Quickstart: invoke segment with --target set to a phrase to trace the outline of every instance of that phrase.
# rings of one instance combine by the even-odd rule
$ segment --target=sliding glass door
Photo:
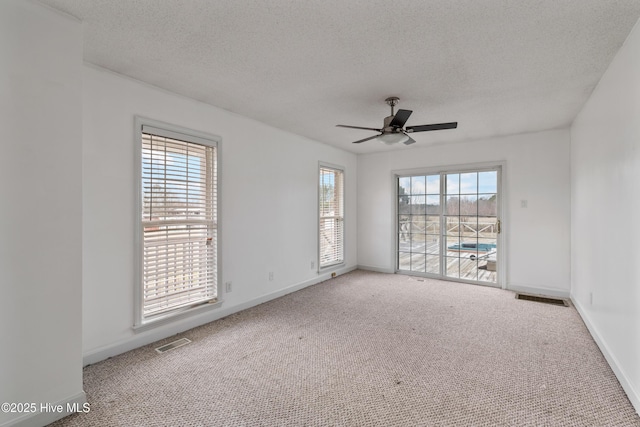
[[[426,273],[440,274],[441,258],[441,206],[440,175],[425,175],[423,176],[412,176],[398,177],[398,270]]]
[[[498,284],[497,267],[499,260],[498,234],[501,230],[498,214],[500,170],[496,168],[485,170],[442,172],[435,174],[397,176],[397,268],[399,272],[421,273],[431,276],[492,284]]]

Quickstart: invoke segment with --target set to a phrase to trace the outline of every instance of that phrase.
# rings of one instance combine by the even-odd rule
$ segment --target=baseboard
[[[535,295],[550,297],[569,299],[570,295],[569,291],[565,291],[551,288],[540,287],[528,285],[509,284],[504,288],[507,290]],[[358,269],[376,272],[394,274],[396,269],[388,268],[384,268],[362,265],[358,265]],[[459,281],[465,283],[465,280],[458,280],[446,277],[442,277],[441,280]],[[487,284],[487,286],[496,286],[492,284]],[[477,283],[481,285],[483,283]]]
[[[511,284],[507,284],[505,289],[511,291],[525,293],[538,296],[560,298],[565,299],[569,299],[570,295],[569,291],[565,291],[556,289],[526,285]]]
[[[588,313],[578,301],[577,299],[572,298],[572,302],[594,340],[613,371],[634,408],[635,408],[637,414],[640,415],[640,392],[634,388],[633,384],[628,379],[624,371],[602,337],[595,326],[591,321],[588,315]]]
[[[370,271],[384,273],[393,274],[395,273],[395,269],[391,268],[384,268],[369,266],[362,265],[358,265],[357,267],[358,269]]]
[[[198,315],[181,320],[171,324],[164,325],[160,328],[149,330],[131,337],[88,352],[83,355],[83,365],[87,366],[140,347],[186,331],[258,305],[321,282],[330,279],[332,274],[341,275],[357,269],[356,265],[350,267],[342,267],[322,273],[312,279],[292,285],[282,289],[230,307],[224,307]]]
[[[46,412],[26,413],[16,418],[0,424],[0,427],[39,427],[47,425],[67,416],[79,412],[88,412],[90,408],[84,391],[60,401],[54,402],[39,402],[35,405],[48,404],[46,408],[50,408]]]

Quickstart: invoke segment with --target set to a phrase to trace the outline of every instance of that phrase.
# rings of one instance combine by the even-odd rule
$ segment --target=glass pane
[[[480,242],[480,245],[487,245],[488,250],[485,254],[478,257],[478,280],[495,283],[497,279],[497,261],[495,249],[495,243],[490,240],[484,242]]]
[[[495,256],[491,256],[484,259],[480,259],[478,262],[478,280],[482,281],[495,283],[497,279],[497,262]]]
[[[466,173],[460,174],[460,194],[477,194],[478,190],[478,173],[474,172],[475,173]]]
[[[406,214],[410,213],[411,209],[410,204],[410,196],[403,195],[405,196],[399,196],[398,203],[398,213],[401,214]]]
[[[493,238],[493,239],[497,238],[497,219],[494,217],[478,217],[478,237],[483,238]]]
[[[426,209],[427,213],[432,214],[439,214],[440,212],[440,196],[436,196],[430,195],[426,197],[426,205],[427,203]]]
[[[476,259],[471,260],[469,256],[465,258],[461,258],[460,263],[460,277],[469,280],[477,280],[478,274],[478,260]]]
[[[447,196],[445,203],[446,203],[445,212],[446,215],[459,215],[460,211],[460,200],[459,196],[455,195],[456,196]]]
[[[477,216],[477,196],[473,195],[466,195],[461,197],[460,202],[460,215]]]
[[[494,271],[488,270],[489,267],[485,264],[486,265],[479,265],[478,270],[478,276],[477,280],[480,281],[485,282],[496,283],[496,272]]]
[[[440,233],[440,217],[438,216],[432,216],[430,215],[426,217],[426,233],[428,234],[439,235]]]
[[[440,265],[439,256],[426,255],[426,271],[427,273],[438,274],[440,273]]]
[[[440,236],[430,235],[426,235],[425,239],[426,249],[427,253],[436,254],[440,253]]]
[[[426,194],[426,181],[424,176],[413,176],[415,177],[411,177],[411,194],[414,195],[421,195]]]
[[[431,175],[426,177],[427,185],[427,194],[436,195],[440,194],[440,176],[438,175]]]
[[[471,238],[475,239],[477,236],[478,225],[477,224],[477,216],[465,216],[460,218],[460,231],[461,229],[460,235],[465,238]]]
[[[425,196],[411,196],[411,213],[414,214],[425,214]]]
[[[459,217],[451,217],[447,216],[449,217],[445,217],[445,226],[446,234],[449,236],[459,236],[460,232],[460,228]]]
[[[485,254],[494,252],[497,248],[497,244],[496,239],[491,239],[482,238],[478,239],[478,250],[480,254]]]
[[[459,183],[460,175],[458,174],[449,174],[447,175],[446,176],[446,194],[459,194],[459,188],[460,190]]]
[[[476,239],[462,239],[460,245],[460,257],[467,259],[477,259],[479,255],[478,248],[478,243]]]
[[[418,272],[425,272],[426,256],[422,254],[412,254],[411,259],[411,271]]]
[[[478,215],[483,216],[497,216],[497,194],[480,194],[478,197]]]
[[[410,188],[411,181],[410,177],[402,177],[398,178],[398,194],[399,196],[404,195],[409,195],[411,191]]]
[[[411,253],[401,252],[399,254],[399,262],[398,269],[401,270],[410,271],[411,263]]]
[[[411,237],[411,252],[414,253],[425,253],[425,235],[423,234],[412,234]]]
[[[458,278],[459,276],[460,271],[459,266],[459,258],[446,257],[445,259],[446,265],[446,275],[450,277]]]
[[[461,243],[459,237],[451,236],[446,236],[445,245],[447,249],[447,255],[450,256],[455,257],[459,256],[459,253],[461,248],[460,243]]]
[[[478,181],[479,193],[497,193],[497,171],[489,171],[485,172],[479,172]]]
[[[410,226],[411,216],[407,215],[399,215],[398,218],[398,232],[400,236],[401,236],[410,232]]]
[[[398,239],[398,250],[401,252],[410,252],[411,248],[411,242],[410,235],[411,234],[408,233],[404,234],[399,234]]]
[[[411,225],[411,232],[414,233],[425,233],[426,223],[426,216],[422,215],[414,215],[412,216]]]

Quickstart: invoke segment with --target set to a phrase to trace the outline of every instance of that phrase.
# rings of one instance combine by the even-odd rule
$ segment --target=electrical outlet
[[[311,269],[314,269],[315,265],[315,262],[313,261],[311,261],[310,266],[311,264]]]
[[[269,272],[268,279],[269,277],[269,281],[273,281],[274,279],[274,274],[273,272]]]
[[[593,304],[593,292],[590,292],[589,295],[589,303],[591,307]]]
[[[232,292],[232,282],[230,281],[225,283],[225,292],[228,293]]]

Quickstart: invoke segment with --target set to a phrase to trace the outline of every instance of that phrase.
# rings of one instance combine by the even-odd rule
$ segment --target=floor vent
[[[517,293],[516,295],[516,299],[531,301],[549,304],[553,305],[564,306],[568,307],[569,305],[567,301],[563,299],[554,298],[537,296]]]
[[[188,338],[182,338],[180,339],[172,342],[165,345],[159,347],[154,350],[159,353],[163,353],[168,351],[185,345],[191,342]]]

